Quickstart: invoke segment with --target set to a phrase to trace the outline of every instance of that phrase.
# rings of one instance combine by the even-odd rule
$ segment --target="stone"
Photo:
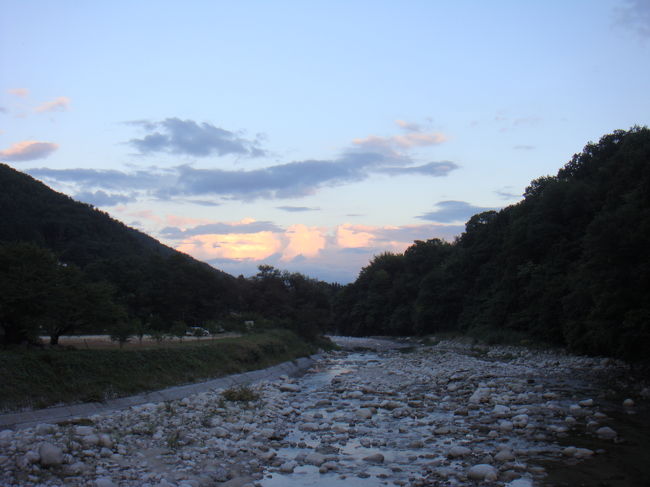
[[[384,457],[385,456],[380,453],[376,453],[363,458],[364,461],[371,463],[383,463],[385,459]]]
[[[498,417],[503,417],[508,416],[511,410],[508,406],[507,406],[499,404],[495,405],[492,412]]]
[[[48,442],[45,442],[40,445],[38,453],[40,457],[40,464],[44,466],[57,466],[63,464],[63,453],[62,449]]]
[[[280,466],[280,472],[288,474],[293,473],[294,469],[297,467],[297,463],[294,461],[290,461],[285,463]]]
[[[623,406],[626,407],[634,407],[635,403],[633,399],[629,398],[628,398],[623,401]]]
[[[373,413],[372,409],[368,408],[361,408],[356,412],[356,416],[362,419],[368,419],[372,418],[373,414]]]
[[[479,403],[486,402],[490,399],[491,391],[489,388],[478,387],[469,398],[469,402],[478,404]]]
[[[284,383],[280,385],[280,391],[285,392],[298,392],[300,391],[300,387],[298,385],[291,383]]]
[[[79,436],[84,436],[94,434],[94,428],[90,426],[75,426],[74,431],[75,434]]]
[[[600,438],[609,440],[614,439],[618,436],[617,435],[616,431],[611,428],[607,426],[604,426],[596,430],[596,435]]]
[[[501,462],[506,462],[514,460],[515,457],[513,453],[508,449],[504,449],[500,451],[494,456],[494,460]]]
[[[102,477],[95,480],[95,487],[118,487],[110,478]]]
[[[473,480],[486,481],[495,481],[498,477],[498,473],[496,469],[492,466],[488,464],[479,464],[473,466],[469,468],[468,473],[468,477]]]
[[[458,445],[450,448],[448,452],[448,456],[452,458],[457,458],[469,455],[472,451],[468,448],[463,446],[458,446]]]
[[[528,478],[523,478],[523,477],[511,481],[506,484],[505,483],[505,487],[533,487],[534,485],[532,480]]]
[[[42,424],[38,424],[35,428],[35,432],[39,435],[44,435],[53,433],[57,430],[57,426],[52,424],[44,423],[40,423]]]
[[[326,461],[326,457],[323,455],[317,452],[312,452],[305,457],[304,462],[311,465],[317,466],[321,466]]]

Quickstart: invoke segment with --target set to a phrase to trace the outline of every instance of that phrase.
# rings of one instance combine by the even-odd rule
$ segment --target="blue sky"
[[[230,273],[249,275],[264,263],[330,281],[350,282],[374,255],[386,251],[402,252],[413,240],[437,237],[453,240],[473,213],[516,203],[531,179],[554,173],[584,146],[607,132],[650,123],[650,0],[502,1],[244,1],[128,1],[94,2],[1,0],[0,11],[0,160],[173,246]]]

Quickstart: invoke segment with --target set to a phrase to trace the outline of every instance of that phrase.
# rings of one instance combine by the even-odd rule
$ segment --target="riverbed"
[[[125,487],[292,486],[446,486],[487,484],[514,487],[562,485],[648,485],[647,389],[641,384],[625,384],[626,366],[613,360],[571,356],[557,351],[538,351],[521,348],[479,346],[459,341],[442,341],[426,345],[377,339],[366,340],[334,337],[346,349],[328,354],[302,377],[263,382],[252,386],[253,401],[228,401],[220,390],[208,391],[175,401],[147,404],[113,413],[17,431],[0,432],[0,485]]]

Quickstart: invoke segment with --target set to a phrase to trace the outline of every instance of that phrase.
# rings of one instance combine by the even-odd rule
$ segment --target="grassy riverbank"
[[[288,330],[273,330],[261,333],[211,342],[186,343],[181,347],[171,347],[137,350],[71,350],[67,349],[23,350],[0,350],[0,412],[28,407],[36,409],[62,403],[98,401],[167,387],[265,367],[315,353],[318,345],[305,342]]]

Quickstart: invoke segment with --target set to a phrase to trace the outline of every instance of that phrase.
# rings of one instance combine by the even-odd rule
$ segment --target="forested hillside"
[[[427,334],[441,331],[480,332],[493,335],[527,335],[544,341],[568,346],[575,351],[621,356],[631,360],[644,358],[650,348],[650,129],[636,127],[626,131],[617,131],[589,144],[554,176],[545,176],[532,181],[521,202],[498,211],[490,211],[475,215],[467,222],[465,231],[453,244],[438,240],[418,241],[402,254],[384,254],[376,257],[360,274],[357,280],[343,289],[335,306],[335,321],[343,334]]]

